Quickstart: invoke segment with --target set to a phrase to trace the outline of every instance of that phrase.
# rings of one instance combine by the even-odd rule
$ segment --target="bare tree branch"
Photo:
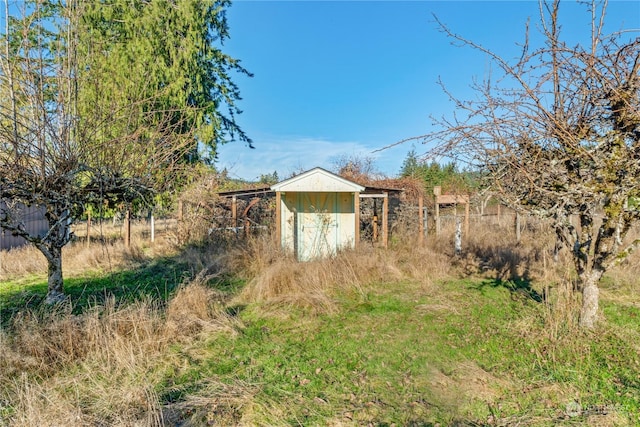
[[[585,45],[568,46],[560,37],[560,0],[540,1],[541,29],[546,43],[533,50],[529,45],[528,28],[520,59],[510,62],[489,49],[454,32],[436,18],[441,31],[458,44],[485,53],[500,73],[472,86],[478,95],[475,100],[460,100],[444,88],[456,107],[453,116],[434,119],[437,130],[419,137],[403,140],[418,140],[431,145],[426,155],[463,158],[482,167],[490,187],[507,204],[514,208],[552,219],[559,239],[571,251],[583,294],[581,321],[584,327],[593,327],[598,316],[597,283],[606,270],[626,257],[639,243],[624,246],[625,236],[632,225],[640,222],[640,211],[637,206],[640,199],[640,38],[623,37],[627,32],[619,31],[611,35],[603,34],[606,3],[588,2],[588,8],[591,13],[590,42]]]

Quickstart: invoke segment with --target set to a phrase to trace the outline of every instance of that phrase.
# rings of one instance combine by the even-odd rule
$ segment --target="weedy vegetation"
[[[177,247],[167,231],[152,246],[145,237],[136,237],[130,250],[113,239],[86,245],[82,240],[67,247],[67,301],[53,309],[41,303],[46,293],[46,264],[27,248],[2,253],[0,360],[0,425],[13,426],[204,426],[208,425],[467,426],[637,425],[640,420],[640,334],[638,328],[637,273],[640,261],[636,255],[608,275],[603,287],[603,320],[595,331],[586,331],[578,326],[579,295],[562,285],[575,276],[562,259],[555,262],[551,252],[554,237],[542,224],[526,223],[520,244],[504,224],[474,224],[461,257],[453,254],[451,231],[429,237],[422,247],[409,237],[393,240],[389,249],[366,245],[333,258],[301,264],[275,249],[270,236],[256,236],[249,240],[223,239]]]

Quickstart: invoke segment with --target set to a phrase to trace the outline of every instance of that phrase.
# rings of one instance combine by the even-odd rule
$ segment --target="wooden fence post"
[[[382,225],[383,239],[383,245],[386,249],[388,246],[388,238],[389,232],[388,228],[389,210],[389,201],[388,192],[384,192],[383,205],[383,221]]]
[[[234,194],[234,196],[232,196],[232,204],[231,208],[232,218],[232,225],[234,233],[237,233],[237,198]]]
[[[378,241],[378,221],[377,202],[377,198],[373,197],[373,207],[372,228],[372,242],[374,243]]]
[[[125,212],[124,225],[124,243],[126,248],[130,248],[131,240],[131,211],[129,206],[128,205]]]
[[[155,219],[153,211],[153,208],[151,211],[150,222],[150,226],[151,230],[150,231],[150,235],[151,243],[154,243],[155,239]]]
[[[435,196],[435,221],[436,235],[439,235],[441,230],[440,218],[439,209],[439,201],[438,199],[441,193],[441,187],[439,186],[435,186],[433,190],[433,192]]]
[[[282,235],[281,214],[281,192],[277,190],[275,201],[275,241],[277,249],[281,249],[282,244],[282,240],[281,233]]]
[[[360,192],[355,192],[353,196],[354,198],[354,217],[355,222],[354,239],[354,249],[358,250],[360,242]]]
[[[91,222],[91,211],[87,211],[87,227],[86,244],[87,248],[90,244],[90,240]]]

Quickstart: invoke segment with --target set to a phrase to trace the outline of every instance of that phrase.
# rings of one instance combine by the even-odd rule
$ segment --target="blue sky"
[[[282,179],[294,172],[318,166],[332,169],[338,159],[347,156],[365,156],[374,158],[376,169],[389,176],[396,175],[413,143],[406,143],[381,152],[374,151],[403,139],[428,133],[431,128],[430,116],[452,115],[453,107],[437,83],[439,77],[457,97],[468,98],[473,96],[469,89],[472,79],[485,77],[490,69],[486,57],[470,49],[457,47],[439,30],[433,18],[434,14],[453,31],[488,47],[507,58],[519,56],[518,43],[523,41],[527,19],[531,17],[532,36],[539,25],[538,1],[235,1],[227,14],[231,36],[224,46],[225,51],[238,59],[255,77],[235,76],[243,98],[239,105],[243,112],[237,119],[240,125],[254,142],[254,150],[237,141],[223,145],[219,151],[218,169],[226,168],[232,176],[252,180],[263,174],[277,171]],[[618,1],[609,2],[607,21],[609,30],[640,29],[640,1]],[[584,6],[568,0],[562,4],[563,32],[570,40],[579,41],[581,35],[590,35],[589,17]],[[423,146],[416,144],[416,152],[425,151]]]

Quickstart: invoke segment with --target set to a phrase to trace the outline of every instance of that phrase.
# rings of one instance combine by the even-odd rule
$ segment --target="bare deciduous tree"
[[[582,296],[580,323],[584,328],[594,328],[598,317],[599,281],[608,269],[625,258],[640,242],[624,239],[632,226],[640,220],[639,200],[640,192],[640,42],[638,30],[604,34],[606,2],[586,4],[591,15],[590,44],[569,45],[561,37],[559,16],[560,1],[540,2],[540,26],[545,43],[536,49],[529,47],[529,32],[519,60],[509,61],[488,49],[453,32],[441,23],[441,29],[457,42],[485,53],[497,67],[500,76],[474,85],[478,97],[471,101],[463,101],[450,94],[456,105],[455,117],[436,120],[441,129],[421,138],[435,145],[430,154],[462,157],[483,167],[491,186],[505,203],[516,209],[552,219],[558,238],[571,251]]]
[[[48,292],[46,301],[52,303],[63,300],[62,249],[71,239],[70,225],[84,210],[86,203],[102,204],[106,201],[130,201],[148,196],[174,172],[189,145],[188,136],[183,132],[175,139],[173,129],[183,124],[175,122],[173,111],[160,111],[149,108],[153,100],[135,99],[105,108],[104,102],[97,108],[78,112],[79,86],[100,83],[100,79],[78,67],[75,47],[79,4],[73,1],[54,3],[43,0],[34,1],[24,6],[20,17],[16,17],[4,0],[5,25],[0,56],[0,197],[5,202],[0,210],[0,227],[31,242],[44,254],[48,264]],[[38,206],[44,209],[49,228],[46,233],[35,234],[25,226],[24,206]]]

